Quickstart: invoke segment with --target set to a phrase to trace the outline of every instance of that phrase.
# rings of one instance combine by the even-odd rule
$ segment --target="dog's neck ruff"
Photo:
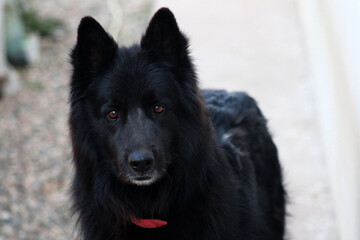
[[[140,227],[145,228],[156,228],[161,227],[167,225],[167,221],[160,220],[156,219],[144,219],[132,217],[131,220],[132,223]]]

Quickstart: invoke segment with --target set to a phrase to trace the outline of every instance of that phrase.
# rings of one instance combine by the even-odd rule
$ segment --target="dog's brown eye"
[[[154,108],[154,113],[159,114],[163,112],[164,111],[164,107],[160,105],[155,105]]]
[[[118,112],[115,110],[113,110],[109,112],[107,116],[111,119],[115,119],[118,118]]]

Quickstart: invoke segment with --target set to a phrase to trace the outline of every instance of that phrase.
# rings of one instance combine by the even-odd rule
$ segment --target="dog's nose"
[[[136,150],[138,151],[134,151],[129,155],[128,160],[128,162],[131,168],[136,171],[139,172],[144,172],[148,170],[153,166],[154,158],[153,153],[149,151],[145,150]]]

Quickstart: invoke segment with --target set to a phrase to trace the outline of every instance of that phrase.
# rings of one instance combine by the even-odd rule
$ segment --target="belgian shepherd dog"
[[[163,240],[279,240],[284,238],[285,212],[285,193],[282,183],[282,176],[276,148],[266,126],[266,121],[254,100],[243,92],[229,92],[218,90],[199,90],[197,83],[196,71],[189,55],[188,38],[180,31],[174,16],[168,8],[162,8],[155,13],[139,43],[129,47],[120,47],[95,19],[88,17],[83,18],[78,28],[77,42],[71,53],[71,61],[73,69],[70,85],[70,113],[69,120],[75,170],[72,186],[73,212],[78,216],[79,233],[84,240]]]

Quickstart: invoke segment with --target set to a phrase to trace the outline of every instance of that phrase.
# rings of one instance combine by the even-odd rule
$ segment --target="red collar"
[[[132,217],[131,220],[131,222],[140,227],[145,228],[156,228],[161,227],[167,225],[167,221],[165,221],[154,219],[143,219]]]

